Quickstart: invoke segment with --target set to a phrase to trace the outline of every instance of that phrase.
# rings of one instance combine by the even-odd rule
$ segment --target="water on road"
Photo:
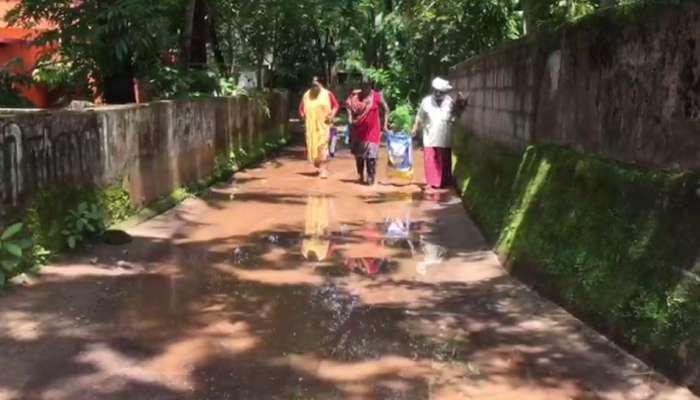
[[[323,182],[312,176],[301,149],[292,149],[276,160],[236,176],[233,182],[215,188],[207,198],[188,200],[178,208],[130,230],[134,241],[121,247],[102,245],[46,268],[41,278],[0,298],[0,399],[115,399],[516,399],[693,399],[689,393],[664,380],[596,334],[561,309],[544,300],[507,275],[463,210],[459,199],[450,193],[424,194],[417,185],[386,184],[371,189],[356,184],[352,161],[346,153],[334,162],[332,179]]]

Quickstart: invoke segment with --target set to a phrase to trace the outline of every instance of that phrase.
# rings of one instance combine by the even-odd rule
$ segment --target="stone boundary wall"
[[[529,144],[556,144],[572,148],[580,152],[644,167],[690,170],[700,169],[700,3],[687,2],[682,6],[651,7],[628,13],[614,11],[592,17],[559,33],[526,38],[494,52],[465,62],[453,68],[451,77],[459,90],[471,93],[471,104],[461,120],[461,127],[478,136],[521,150]]]
[[[101,107],[82,111],[38,111],[24,112],[7,110],[0,112],[0,221],[11,218],[30,204],[33,197],[41,191],[65,187],[86,187],[122,184],[129,192],[134,205],[144,205],[170,193],[179,186],[197,181],[212,174],[217,155],[232,149],[251,149],[266,139],[286,134],[289,108],[288,92],[275,91],[266,95],[269,117],[258,100],[246,97],[213,98],[161,101],[139,105]]]

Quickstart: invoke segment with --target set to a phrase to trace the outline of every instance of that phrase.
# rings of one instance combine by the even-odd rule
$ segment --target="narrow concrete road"
[[[124,247],[100,246],[63,263],[46,268],[42,278],[0,298],[0,399],[130,400],[145,399],[578,399],[695,399],[690,393],[669,383],[564,312],[507,276],[454,195],[423,195],[417,186],[384,185],[371,189],[355,185],[352,159],[345,153],[333,165],[334,175],[326,182],[312,177],[300,149],[293,149],[263,167],[238,174],[234,183],[219,187],[206,200],[190,200],[170,212],[131,230],[134,242]]]

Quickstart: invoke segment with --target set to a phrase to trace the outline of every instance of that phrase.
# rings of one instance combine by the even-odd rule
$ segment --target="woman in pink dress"
[[[390,110],[383,97],[378,91],[373,90],[371,82],[363,79],[362,88],[353,92],[346,101],[346,106],[352,126],[351,131],[351,144],[352,152],[356,159],[356,164],[360,182],[372,185],[376,182],[376,168],[382,129],[387,131]],[[384,113],[384,120],[383,129],[380,120],[380,106]],[[365,181],[365,167],[367,179]]]

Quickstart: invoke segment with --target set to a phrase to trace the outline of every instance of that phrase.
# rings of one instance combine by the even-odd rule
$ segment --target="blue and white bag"
[[[387,176],[410,180],[413,178],[413,149],[411,136],[404,133],[395,133],[389,130],[386,135],[387,141],[388,161]]]

